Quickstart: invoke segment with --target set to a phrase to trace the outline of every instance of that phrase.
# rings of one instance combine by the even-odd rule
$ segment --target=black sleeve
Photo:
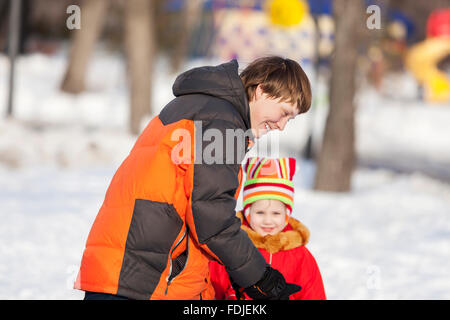
[[[192,198],[192,216],[193,225],[188,227],[195,229],[194,235],[202,248],[211,253],[224,264],[229,274],[237,284],[243,287],[247,287],[255,283],[262,277],[267,264],[263,256],[253,244],[245,231],[241,229],[241,222],[235,213],[236,201],[234,196],[239,185],[238,175],[241,163],[245,155],[245,142],[239,141],[242,137],[243,132],[233,133],[229,130],[235,130],[236,125],[229,121],[216,120],[196,121],[196,135],[195,139],[196,149],[196,159],[194,167]],[[233,139],[227,138],[225,134],[236,134],[237,138]],[[232,139],[234,143],[230,144]]]

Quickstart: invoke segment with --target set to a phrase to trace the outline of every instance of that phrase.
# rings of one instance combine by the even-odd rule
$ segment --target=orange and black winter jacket
[[[240,221],[235,215],[236,198],[239,191],[242,175],[240,164],[251,140],[239,135],[234,138],[234,161],[230,161],[230,147],[226,148],[227,140],[225,133],[228,129],[246,131],[250,128],[249,106],[243,85],[238,74],[238,63],[234,60],[217,66],[195,68],[180,75],[173,84],[173,92],[176,97],[149,123],[137,140],[130,153],[114,175],[88,237],[75,287],[82,290],[115,294],[135,299],[213,299],[214,293],[209,277],[208,261],[214,259],[225,265],[230,275],[242,287],[250,286],[261,278],[267,265],[263,257],[240,227]],[[219,148],[212,152],[210,143],[218,143],[213,139],[223,139],[223,151]],[[202,159],[202,153],[212,154],[216,161],[212,164],[210,159]]]

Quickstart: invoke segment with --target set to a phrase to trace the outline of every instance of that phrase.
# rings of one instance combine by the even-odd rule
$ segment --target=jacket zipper
[[[171,283],[178,275],[171,279],[170,278],[170,277],[172,273],[172,260],[173,262],[172,255],[173,251],[174,251],[187,235],[187,227],[185,227],[185,229],[184,233],[182,237],[171,250],[169,256],[170,254],[170,265],[169,272],[166,278],[167,285],[164,294],[167,295],[168,288]],[[188,256],[185,263],[185,265],[181,271],[180,270],[180,274],[184,269],[187,263]],[[187,240],[186,246],[186,250],[188,250],[188,242]]]
[[[272,261],[272,253],[270,253],[270,258],[269,265],[271,265]]]

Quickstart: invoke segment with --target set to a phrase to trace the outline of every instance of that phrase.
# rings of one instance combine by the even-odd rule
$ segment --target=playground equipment
[[[438,63],[450,55],[450,9],[446,9],[433,12],[430,16],[427,23],[427,39],[413,46],[409,51],[406,57],[406,65],[423,87],[424,91],[425,99],[432,102],[445,102],[450,101],[450,76],[438,68]]]
[[[268,9],[272,24],[276,25],[285,26],[294,26],[299,24],[304,18],[308,13],[308,6],[307,2],[299,0],[272,0],[268,2]]]
[[[315,54],[314,41],[316,32],[314,22],[309,12],[309,7],[306,0],[257,0],[236,2],[237,1],[213,1],[211,6],[214,16],[216,35],[212,50],[213,55],[225,61],[232,58],[236,58],[245,64],[260,56],[272,54],[284,56],[306,64],[313,61]],[[252,1],[255,5],[249,6]]]

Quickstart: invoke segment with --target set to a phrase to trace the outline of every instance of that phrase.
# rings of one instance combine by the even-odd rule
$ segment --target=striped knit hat
[[[264,199],[274,199],[282,202],[286,205],[288,217],[291,214],[293,205],[294,193],[294,185],[292,181],[295,172],[296,158],[281,158],[273,159],[267,158],[253,157],[248,159],[244,167],[247,177],[243,189],[243,210],[246,217],[248,217],[250,211],[250,207],[253,202]]]

